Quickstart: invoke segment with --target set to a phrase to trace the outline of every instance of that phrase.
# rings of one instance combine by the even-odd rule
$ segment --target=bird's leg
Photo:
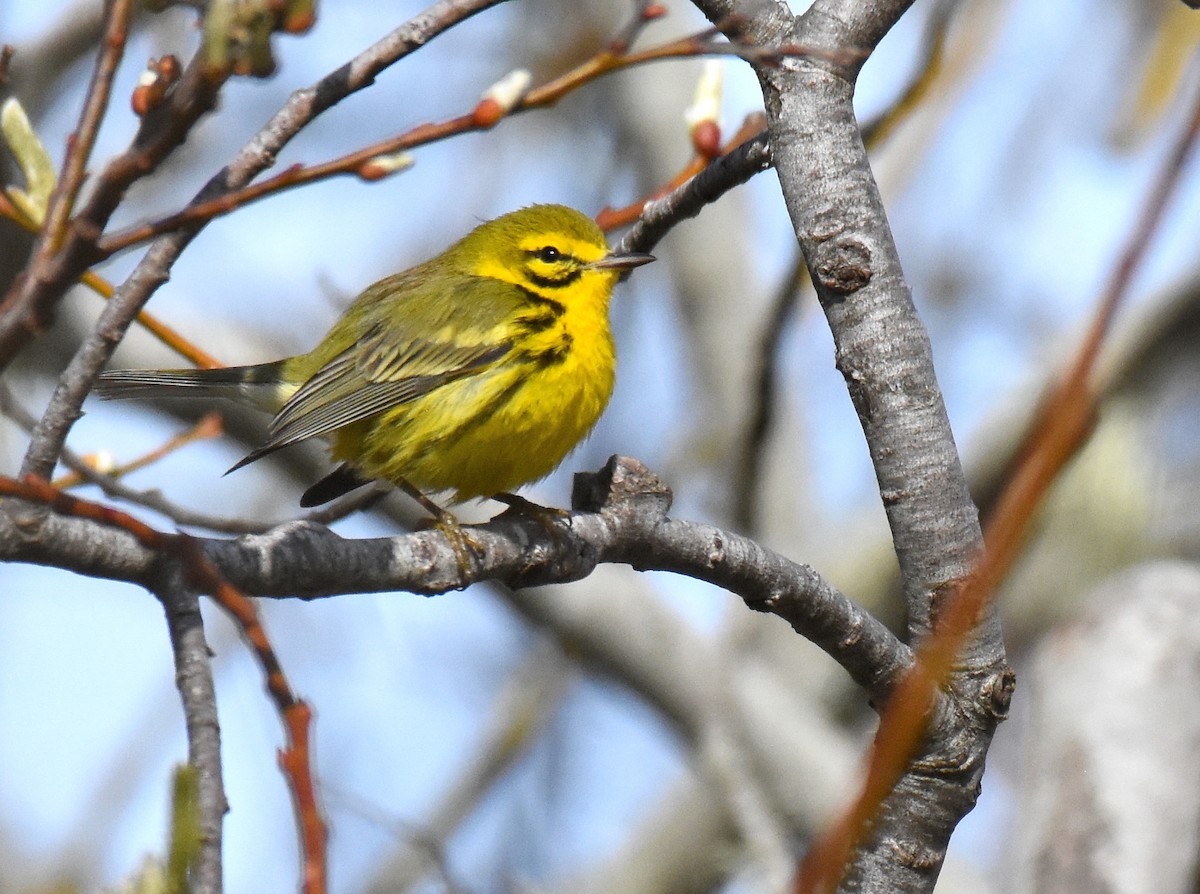
[[[456,555],[456,561],[461,576],[466,580],[472,571],[476,544],[454,514],[440,506],[405,479],[394,479],[393,483],[418,502],[432,517],[432,526],[445,535]]]

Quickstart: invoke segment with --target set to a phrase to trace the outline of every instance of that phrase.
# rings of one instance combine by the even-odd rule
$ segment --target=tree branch
[[[763,132],[745,142],[730,152],[714,160],[696,175],[664,197],[647,203],[637,222],[623,237],[616,251],[625,252],[643,252],[651,250],[679,221],[698,215],[705,206],[715,201],[726,192],[746,182],[755,175],[769,168],[772,163],[771,148],[767,133]]]
[[[55,194],[51,197],[41,237],[35,250],[33,275],[37,275],[38,265],[47,264],[62,242],[67,224],[84,181],[86,167],[110,98],[113,79],[124,52],[133,4],[130,0],[115,0],[107,5],[105,28],[101,45],[78,125],[68,144],[67,155]]]
[[[511,510],[483,525],[467,527],[473,547],[469,566],[442,532],[428,531],[389,538],[346,540],[323,527],[306,522],[291,523],[269,533],[228,540],[196,540],[224,578],[240,590],[257,595],[311,599],[341,594],[401,590],[431,596],[491,578],[521,587],[582,579],[600,562],[627,563],[639,569],[676,571],[724,587],[744,599],[752,609],[777,614],[831,655],[880,704],[912,660],[911,652],[882,625],[809,567],[792,562],[743,537],[711,526],[669,519],[670,492],[636,460],[614,457],[600,474],[580,477],[578,509],[548,528],[546,522]],[[138,548],[121,529],[55,514],[21,509],[22,503],[5,502],[0,518],[0,559],[32,562],[153,587],[158,572],[156,552]],[[19,482],[0,478],[0,494],[34,498]]]
[[[912,0],[818,0],[804,15],[789,23],[783,6],[751,0],[696,0],[710,20],[738,16],[738,37],[756,42],[794,42],[813,49],[809,56],[754,67],[764,94],[773,160],[795,232],[834,339],[837,365],[845,379],[867,442],[901,570],[912,638],[926,638],[934,628],[938,595],[968,576],[984,546],[977,514],[970,498],[934,370],[928,336],[915,310],[853,110],[854,81],[867,56]],[[989,612],[961,654],[951,686],[933,707],[924,747],[875,818],[870,838],[843,839],[860,843],[843,878],[841,870],[848,852],[828,849],[824,866],[807,861],[799,890],[831,890],[841,877],[842,890],[927,891],[932,889],[953,827],[973,805],[986,751],[1003,706],[998,700],[1008,678],[998,624]]]
[[[165,611],[175,665],[176,684],[184,712],[188,746],[188,762],[198,772],[201,843],[199,854],[193,872],[193,890],[199,894],[219,894],[222,890],[222,858],[223,818],[228,809],[222,778],[220,730],[209,648],[205,637],[197,593],[185,584],[179,568],[170,568],[154,589]]]
[[[734,55],[749,58],[774,58],[806,52],[800,47],[758,47],[713,41],[710,30],[641,51],[616,53],[608,46],[565,74],[532,88],[503,105],[488,95],[471,111],[436,123],[420,124],[405,132],[319,164],[291,166],[271,178],[200,201],[194,201],[180,211],[149,223],[137,225],[101,238],[96,245],[98,256],[104,258],[161,234],[221,216],[270,195],[337,176],[354,175],[374,181],[392,170],[379,164],[379,159],[463,134],[490,130],[506,117],[554,105],[570,93],[611,72],[656,61],[702,55]]]
[[[85,202],[68,224],[58,224],[54,209],[62,204],[55,200],[27,271],[16,279],[0,307],[0,369],[7,365],[16,354],[51,324],[56,307],[68,288],[77,281],[96,259],[96,242],[125,193],[135,181],[152,171],[184,140],[194,125],[214,105],[222,80],[194,62],[154,116],[146,117],[127,150],[109,162],[96,180]],[[70,184],[71,169],[68,164],[61,183]]]

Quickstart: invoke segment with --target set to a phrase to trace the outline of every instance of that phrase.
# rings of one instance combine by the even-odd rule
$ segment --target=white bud
[[[481,100],[493,100],[498,104],[503,113],[507,114],[521,101],[528,91],[532,81],[532,74],[526,69],[516,69],[503,77],[486,90],[481,96]]]
[[[697,83],[692,103],[685,112],[684,119],[691,134],[699,125],[706,122],[717,122],[719,118],[722,95],[724,64],[719,60],[709,59],[704,62],[702,71]]]

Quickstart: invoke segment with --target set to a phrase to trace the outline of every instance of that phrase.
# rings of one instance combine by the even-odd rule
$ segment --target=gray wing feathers
[[[282,362],[273,362],[258,365],[212,369],[173,369],[161,370],[149,369],[115,370],[102,373],[95,386],[94,393],[103,399],[144,399],[161,398],[232,397],[234,392],[242,391],[248,394],[256,387],[279,385]]]
[[[416,399],[449,382],[479,372],[511,350],[509,344],[460,346],[452,345],[411,345],[405,350],[382,354],[379,348],[364,343],[342,353],[320,369],[291,396],[271,423],[270,438],[257,455],[313,437],[325,434],[393,407]]]

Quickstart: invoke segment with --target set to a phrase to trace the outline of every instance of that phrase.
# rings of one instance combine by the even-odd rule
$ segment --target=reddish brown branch
[[[137,322],[166,346],[200,368],[212,368],[225,365],[181,334],[143,309],[137,313]],[[10,202],[4,194],[0,192],[0,215],[33,233],[38,233],[40,228]],[[115,289],[107,279],[92,270],[84,272],[79,280],[107,301],[113,297]]]
[[[6,476],[0,476],[0,495],[41,503],[58,513],[92,521],[111,527],[122,529],[134,537],[145,548],[156,551],[167,550],[170,536],[162,533],[122,511],[75,497],[59,490],[43,478],[31,475],[16,479]]]
[[[864,839],[882,803],[904,773],[921,740],[936,691],[948,681],[956,659],[1022,549],[1031,520],[1049,488],[1090,435],[1097,407],[1092,378],[1102,344],[1118,307],[1127,294],[1136,269],[1142,263],[1200,133],[1200,100],[1198,96],[1190,120],[1168,156],[1097,308],[1093,322],[1070,367],[1045,402],[1013,472],[985,528],[986,552],[969,578],[948,584],[933,634],[918,651],[916,662],[902,679],[883,712],[862,791],[845,815],[812,847],[800,867],[796,883],[797,894],[834,891],[854,848]],[[1006,701],[1007,692],[994,692],[997,703]]]
[[[123,54],[128,32],[131,0],[114,0],[108,7],[104,35],[77,127],[68,139],[66,155],[58,182],[50,198],[39,236],[31,253],[29,266],[17,279],[0,305],[0,368],[7,364],[16,351],[50,325],[58,295],[54,285],[60,278],[57,261],[61,256],[64,242],[75,242],[74,234],[68,234],[68,224],[85,177],[87,164],[111,94],[112,81]],[[88,265],[80,264],[79,273]]]
[[[106,31],[77,131],[72,137],[60,180],[29,267],[13,284],[0,307],[0,367],[49,326],[61,295],[92,265],[104,258],[96,244],[131,184],[154,171],[184,141],[197,121],[213,108],[220,88],[235,71],[236,58],[218,54],[228,64],[217,64],[202,50],[178,79],[155,102],[145,104],[139,129],[127,149],[108,163],[92,185],[82,206],[76,209],[76,199],[82,185],[88,155],[108,103],[112,78],[125,43],[131,0],[111,0]],[[271,29],[304,27],[307,20],[300,5],[277,9]]]
[[[151,465],[172,453],[197,441],[219,437],[223,432],[223,417],[215,411],[206,414],[190,428],[167,439],[164,443],[144,454],[130,461],[115,467],[105,464],[106,468],[99,468],[100,463],[93,463],[97,471],[115,478],[119,478]],[[73,471],[52,481],[53,486],[63,490],[78,486],[88,481],[79,471]],[[6,410],[4,397],[0,396],[0,409]]]
[[[102,258],[95,247],[102,231],[132,183],[153,171],[184,139],[197,120],[213,106],[221,81],[193,65],[159,108],[145,118],[129,149],[109,162],[95,181],[84,204],[66,226],[60,241],[49,241],[49,220],[29,267],[13,284],[0,307],[0,368],[7,364],[15,354],[51,324],[57,304],[68,286],[78,280],[90,266]]]
[[[616,32],[607,45],[608,52],[618,55],[625,54],[644,28],[651,22],[666,15],[668,11],[664,5],[650,0],[636,0],[633,13],[628,23]]]
[[[650,251],[666,233],[683,219],[696,216],[704,208],[732,189],[772,166],[773,162],[770,143],[766,132],[761,132],[723,155],[719,156],[694,176],[662,198],[647,202],[643,206],[635,224],[622,238],[616,251]]]
[[[294,165],[272,177],[206,201],[197,201],[172,215],[102,237],[96,245],[101,257],[106,257],[165,233],[221,216],[266,196],[302,185],[340,175],[351,174],[369,179],[378,179],[372,162],[381,156],[393,155],[462,134],[489,130],[508,116],[553,105],[570,93],[612,71],[660,60],[700,55],[729,54],[761,61],[792,55],[803,55],[806,51],[799,46],[753,47],[714,41],[715,28],[643,51],[617,54],[607,48],[565,74],[530,90],[507,109],[498,108],[494,101],[485,100],[470,112],[441,122],[421,124],[404,133],[332,160],[311,166]]]
[[[49,204],[31,275],[37,276],[39,267],[46,265],[62,244],[68,222],[86,174],[86,167],[111,96],[112,82],[126,46],[132,5],[131,0],[114,0],[107,5],[106,21],[100,52],[97,58],[77,128],[69,138],[61,176]]]
[[[748,141],[763,134],[766,126],[765,118],[760,112],[749,114],[735,135],[722,147],[711,153],[698,152],[689,163],[664,185],[630,205],[617,209],[606,207],[596,215],[597,224],[606,232],[635,223],[641,215],[647,204],[665,198],[681,188],[717,160],[728,156]]]

